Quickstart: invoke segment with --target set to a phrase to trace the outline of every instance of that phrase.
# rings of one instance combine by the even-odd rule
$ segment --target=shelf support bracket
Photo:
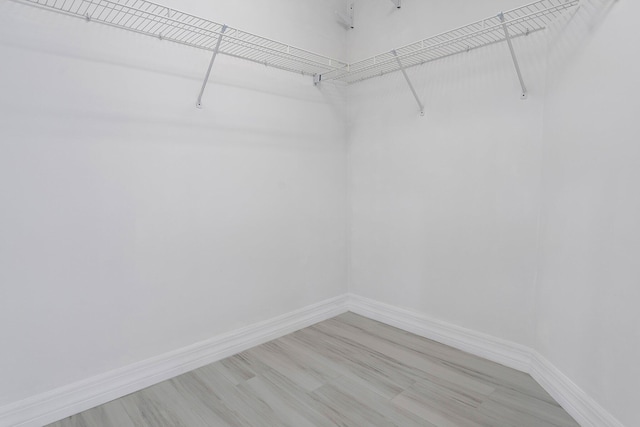
[[[213,65],[217,56],[222,41],[223,35],[227,29],[227,25],[223,25],[214,49],[204,80],[197,100],[196,107],[201,110],[202,106],[201,101],[211,73]]]
[[[406,70],[397,54],[396,50],[392,50],[391,52],[395,58],[404,77],[420,109],[420,115],[423,116],[425,115],[424,109],[424,105],[421,101],[412,83],[407,74]]]
[[[527,90],[521,71],[519,64],[513,45],[511,37],[509,32],[508,27],[505,21],[504,13],[500,13],[498,16],[502,24],[503,29],[505,36],[512,58],[519,81],[522,89],[521,98],[523,100],[527,98]]]

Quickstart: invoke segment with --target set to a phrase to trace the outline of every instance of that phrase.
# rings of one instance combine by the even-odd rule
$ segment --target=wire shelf
[[[289,71],[316,76],[316,81],[340,81],[349,84],[372,78],[507,40],[504,29],[506,24],[511,38],[521,37],[544,29],[557,18],[580,5],[580,0],[541,0],[480,21],[475,22],[370,58],[351,64],[266,38],[157,4],[146,0],[15,0],[50,10],[146,35],[213,52],[220,38],[219,53]]]
[[[512,39],[543,30],[552,22],[568,11],[576,8],[581,0],[541,0],[465,26],[452,30],[358,62],[352,63],[343,68],[337,68],[321,75],[321,81],[333,80],[341,81],[349,84],[372,78],[429,62],[507,40],[505,34],[504,25],[506,25]],[[500,19],[503,15],[504,22]]]
[[[18,0],[18,1],[73,16],[173,42],[205,50],[213,51],[221,36],[219,53],[277,68],[307,75],[316,75],[344,68],[348,65],[341,61],[288,45],[237,29],[224,27],[224,25],[144,0]]]

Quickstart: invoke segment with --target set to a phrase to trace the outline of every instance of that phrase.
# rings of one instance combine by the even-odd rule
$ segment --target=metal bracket
[[[394,4],[398,10],[399,8],[400,10],[401,6],[402,0],[391,0]]]
[[[516,71],[521,87],[522,91],[521,98],[523,100],[527,98],[527,91],[518,61],[515,52],[509,31],[507,25],[505,21],[504,13],[500,13],[498,16],[501,21],[506,40],[508,44],[513,61]]]
[[[343,26],[347,29],[354,29],[354,2],[349,2],[348,7],[348,12],[345,16],[345,14],[336,10],[335,13],[338,19]]]
[[[322,80],[322,75],[320,74],[314,74],[313,79],[314,85],[319,85]]]
[[[406,70],[397,54],[396,50],[392,50],[391,52],[395,58],[406,81],[420,109],[420,115],[423,116],[425,115],[424,106],[419,97],[412,83],[407,74]]]
[[[202,108],[202,97],[209,79],[211,71],[217,55],[219,51],[220,45],[221,44],[224,32],[227,30],[227,26],[223,25],[213,52],[212,57],[207,70],[204,81],[197,100],[196,107],[200,109]]]

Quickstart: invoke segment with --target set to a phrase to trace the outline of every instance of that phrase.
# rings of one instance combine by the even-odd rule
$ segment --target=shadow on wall
[[[564,65],[571,63],[576,54],[583,48],[589,40],[598,30],[618,0],[582,0],[579,8],[573,13],[558,20],[549,28],[548,47],[548,72],[563,74]],[[550,89],[562,79],[546,79]]]

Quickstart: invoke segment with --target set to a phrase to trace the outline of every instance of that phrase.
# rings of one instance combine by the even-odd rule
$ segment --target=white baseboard
[[[546,359],[534,350],[526,346],[468,329],[437,319],[432,318],[420,313],[351,294],[349,298],[349,311],[416,334],[501,364],[530,374],[582,427],[625,427],[619,421]]]
[[[351,295],[349,299],[349,307],[350,311],[381,322],[464,351],[527,373],[531,362],[531,351],[528,347],[465,328],[437,319],[432,318],[417,312],[357,296]]]
[[[0,426],[25,427],[39,427],[102,404],[235,354],[303,328],[346,312],[348,296],[344,295],[321,302],[226,334],[131,365],[23,400],[0,407]]]
[[[531,348],[432,318],[420,313],[351,294],[346,294],[217,337],[150,359],[29,398],[0,408],[0,427],[38,427],[83,411],[240,352],[300,329],[349,311],[399,328],[501,364],[530,374],[582,427],[625,427],[620,422],[547,360]]]
[[[535,351],[532,351],[533,356],[529,373],[582,427],[624,427],[624,425],[619,421],[565,375],[560,370],[544,357]]]

